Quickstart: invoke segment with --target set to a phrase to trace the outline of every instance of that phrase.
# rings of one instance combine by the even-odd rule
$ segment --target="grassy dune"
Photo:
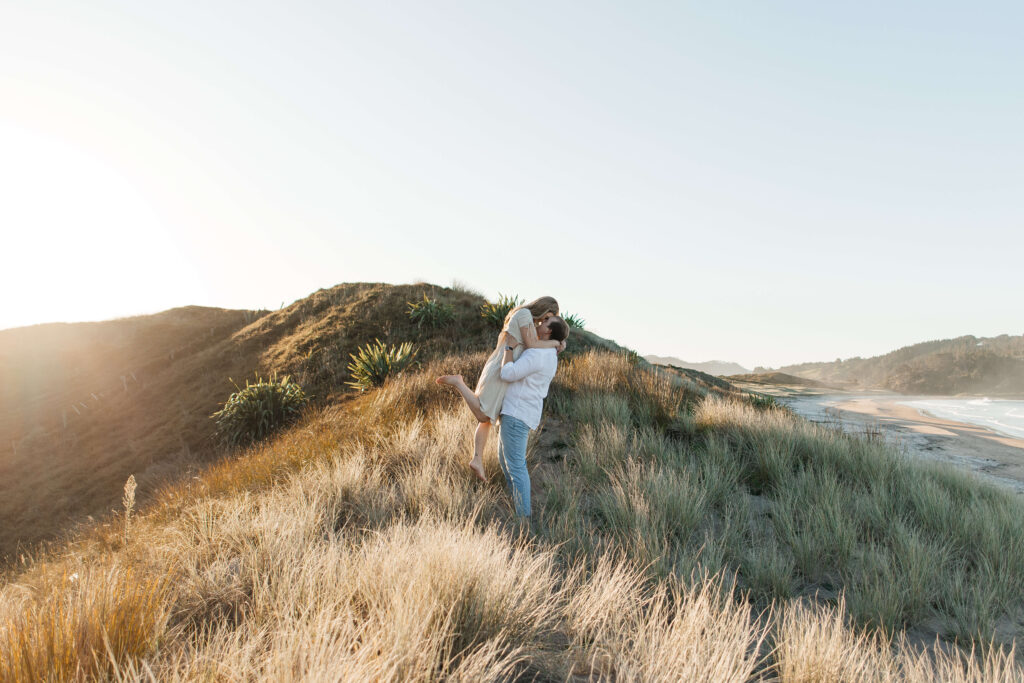
[[[192,477],[198,469],[226,455],[213,438],[213,424],[208,418],[233,389],[230,377],[241,383],[255,373],[289,375],[299,380],[320,406],[332,403],[344,389],[350,353],[375,338],[395,342],[414,341],[426,358],[493,347],[494,334],[477,315],[483,298],[477,294],[424,285],[394,286],[359,282],[322,290],[275,312],[186,307],[152,315],[96,323],[54,324],[0,331],[0,508],[0,561],[33,553],[37,542],[58,537],[66,530],[117,508],[121,486],[131,473],[140,481],[140,503],[165,484]],[[406,303],[426,293],[446,299],[458,314],[458,329],[420,330],[405,315]]]
[[[205,467],[195,478],[163,485],[133,521],[128,534],[116,519],[8,573],[0,594],[0,680],[553,680],[1012,681],[1024,676],[1012,645],[1019,634],[1024,563],[1024,508],[1015,497],[956,471],[903,459],[882,443],[837,433],[723,386],[646,365],[580,334],[576,352],[563,359],[541,429],[531,439],[529,454],[534,494],[534,518],[530,529],[515,524],[492,446],[486,455],[487,483],[476,483],[465,470],[473,421],[452,394],[432,382],[443,371],[476,375],[487,350],[428,355],[422,367],[363,394],[318,404],[296,425],[268,442]]]

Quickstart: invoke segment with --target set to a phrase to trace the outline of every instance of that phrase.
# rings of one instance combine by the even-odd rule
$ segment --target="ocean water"
[[[907,401],[901,403],[926,412],[936,417],[982,426],[1011,437],[1024,438],[1024,400],[1007,400],[980,398],[978,399],[927,399]]]

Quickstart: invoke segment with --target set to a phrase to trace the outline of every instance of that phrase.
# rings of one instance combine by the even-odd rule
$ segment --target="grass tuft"
[[[51,584],[51,593],[26,601],[21,608],[5,615],[7,622],[0,627],[0,681],[67,681],[108,677],[115,666],[150,655],[156,650],[160,634],[165,630],[169,617],[167,597],[170,588],[168,576],[115,565],[105,571],[65,573]]]
[[[136,481],[134,475],[130,475],[125,484],[122,502],[124,513],[124,543],[127,547],[129,540],[129,534],[132,514],[135,504]]]

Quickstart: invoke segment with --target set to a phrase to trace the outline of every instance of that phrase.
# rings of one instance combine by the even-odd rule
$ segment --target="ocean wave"
[[[1018,438],[1024,438],[1024,401],[1002,400],[993,400],[986,397],[981,399],[933,399],[901,402],[905,405],[924,410],[937,417],[981,426],[1006,435]]]

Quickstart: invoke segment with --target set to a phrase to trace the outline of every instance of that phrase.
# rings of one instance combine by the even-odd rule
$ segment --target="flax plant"
[[[353,361],[347,366],[352,378],[347,384],[362,391],[374,387],[380,386],[390,377],[398,374],[413,364],[417,353],[409,341],[398,346],[388,345],[378,339],[373,343],[360,348],[356,354],[349,354]]]
[[[414,302],[407,302],[409,319],[416,324],[417,328],[428,327],[437,328],[453,320],[454,316],[454,308],[451,304],[431,299],[424,292],[422,301]]]
[[[266,380],[257,375],[254,382],[247,380],[244,388],[236,387],[236,392],[232,393],[221,409],[210,416],[216,423],[217,432],[223,443],[232,447],[245,446],[265,438],[275,431],[295,421],[307,404],[309,400],[301,386],[287,376],[278,380],[277,374],[273,374]]]
[[[510,311],[525,302],[516,295],[507,296],[499,294],[498,301],[495,303],[486,302],[481,307],[481,316],[492,326],[499,329],[504,325],[505,319]]]

